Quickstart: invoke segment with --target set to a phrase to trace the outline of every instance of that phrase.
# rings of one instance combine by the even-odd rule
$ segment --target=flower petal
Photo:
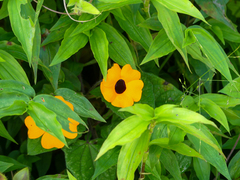
[[[124,108],[125,107],[132,106],[134,102],[133,103],[133,99],[125,94],[125,92],[122,94],[117,95],[115,99],[113,100],[111,104],[116,107],[120,107]]]
[[[121,75],[121,69],[118,64],[114,63],[114,65],[108,70],[107,77],[107,81],[105,81],[103,78],[103,82],[104,81],[108,83],[107,84],[115,86],[115,83],[120,79]]]
[[[72,104],[64,99],[62,96],[55,96],[55,98],[57,98],[62,101],[70,107],[73,112],[74,110],[74,108]]]
[[[77,133],[71,133],[63,129],[62,128],[63,135],[69,139],[73,139],[77,137]]]
[[[41,142],[42,147],[46,149],[56,148],[60,148],[64,147],[64,143],[62,142],[58,139],[50,134],[46,132],[42,137]]]
[[[112,102],[116,97],[117,93],[115,91],[115,85],[111,87],[108,87],[104,85],[106,84],[102,82],[100,85],[100,89],[105,100],[109,102]]]
[[[67,119],[70,121],[69,125],[69,129],[73,132],[77,132],[77,127],[80,123],[70,118]]]
[[[132,68],[129,64],[125,64],[127,65],[123,66],[121,73],[121,80],[122,78],[125,82],[126,83],[127,83],[134,80],[139,80],[141,76],[140,72],[136,70],[132,69]]]
[[[126,88],[127,87],[125,92],[124,93],[128,96],[130,97],[136,102],[140,101],[142,94],[142,89],[144,85],[143,81],[141,80],[136,80],[132,81],[126,84]]]
[[[35,122],[34,121],[31,116],[27,116],[24,121],[26,126],[27,126],[28,130],[28,136],[30,139],[34,139],[38,138],[44,134],[45,132],[45,131],[36,126]]]

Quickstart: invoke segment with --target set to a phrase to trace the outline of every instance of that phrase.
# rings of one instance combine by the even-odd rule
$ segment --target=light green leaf
[[[31,86],[18,81],[12,80],[0,80],[0,92],[19,92],[25,94],[30,97],[34,97],[35,96],[35,92],[34,90]]]
[[[214,67],[215,68],[222,74],[226,77],[226,79],[232,82],[232,78],[228,66],[229,68],[229,64],[228,62],[229,60],[225,53],[222,49],[221,47],[211,35],[205,30],[199,26],[195,25],[193,26],[192,26],[186,30],[186,35],[187,33],[187,31],[192,31],[202,51],[209,60]]]
[[[128,1],[130,0],[99,0],[99,2],[110,3],[119,3]]]
[[[67,175],[68,173],[69,180],[78,180],[70,173],[67,169]]]
[[[147,54],[141,63],[141,65],[157,58],[159,58],[168,54],[176,49],[175,47],[170,40],[167,35],[164,29],[161,29],[158,34],[154,39],[151,45]]]
[[[148,105],[146,104],[133,104],[135,105],[119,109],[119,111],[124,111],[129,112],[136,115],[145,120],[148,121],[152,120],[154,117],[154,109]]]
[[[168,37],[172,43],[179,52],[183,58],[187,66],[189,67],[188,61],[186,48],[181,47],[183,46],[184,36],[181,23],[180,22],[179,18],[176,12],[174,12],[168,9],[159,2],[159,0],[153,0],[151,1],[157,10],[158,12],[158,18],[162,25]]]
[[[163,148],[164,148],[168,149],[173,150],[183,155],[187,156],[196,157],[200,158],[204,160],[203,156],[199,153],[197,152],[193,149],[184,143],[172,144],[170,146],[169,142],[169,138],[159,138],[161,139],[156,139],[152,140],[149,144],[150,146],[153,145],[157,145]]]
[[[49,110],[55,113],[57,121],[60,123],[63,129],[69,132],[73,132],[69,129],[69,123],[68,118],[70,118],[78,122],[86,127],[88,127],[87,126],[83,120],[73,111],[71,110],[69,106],[59,99],[54,97],[55,96],[48,95],[44,95],[44,94],[42,95],[38,95],[34,97],[33,101],[43,105]]]
[[[97,61],[103,76],[106,81],[107,71],[107,62],[109,57],[108,50],[108,41],[105,32],[101,29],[97,27],[95,27],[92,31],[92,35],[91,35],[89,40],[91,48],[92,51],[94,56]]]
[[[206,94],[202,94],[200,97],[209,99],[210,100],[217,104],[219,106],[223,108],[235,107],[236,106],[240,104],[240,99],[234,98],[226,95],[220,94],[208,93]]]
[[[170,0],[172,1],[166,0],[156,0],[167,8],[173,11],[180,13],[186,14],[192,16],[201,20],[208,24],[208,23],[204,18],[200,12],[191,2],[192,1],[186,0]]]
[[[175,106],[177,105],[171,105],[165,104],[167,105],[163,105],[155,109],[155,118],[157,119],[157,123],[168,122],[174,123],[178,123],[181,122],[182,124],[186,124],[201,123],[208,124],[213,126],[217,128],[217,127],[213,122],[208,120],[203,116],[202,115],[190,110],[183,108],[179,108]]]
[[[223,125],[225,129],[229,132],[230,131],[227,119],[224,113],[220,107],[214,102],[209,99],[200,97],[200,99],[198,98],[196,98],[196,103],[198,100],[199,104],[198,105],[206,111],[212,118],[216,119],[219,123]]]
[[[81,1],[81,12],[86,13],[97,15],[100,14],[100,11],[96,8],[90,3],[86,1]]]
[[[22,179],[26,180],[30,180],[30,175],[29,168],[27,167],[19,171],[13,176],[13,180],[18,180]]]
[[[121,149],[118,159],[117,170],[117,175],[118,179],[123,179],[130,180],[134,179],[134,174],[137,168],[142,160],[143,157],[148,148],[149,136],[150,135],[149,130],[147,130],[137,139],[135,139],[135,140],[124,145],[123,146]]]
[[[6,80],[14,80],[22,82],[26,84],[30,85],[28,78],[25,72],[16,59],[13,57],[8,53],[2,50],[0,50],[0,58],[6,61],[4,62],[0,62],[0,78]]]
[[[219,91],[220,92],[228,95],[229,96],[236,98],[240,98],[240,77],[239,77],[235,79],[234,79],[232,83],[228,83],[224,88]]]
[[[134,12],[133,12],[129,6],[125,6],[121,8],[121,9],[125,19],[120,18],[119,16],[115,16],[115,17],[117,20],[122,29],[127,32],[131,39],[137,42],[142,45],[143,49],[144,48],[147,52],[153,40],[151,35],[149,29],[138,26],[138,24],[144,21],[144,19],[139,12],[140,11]],[[136,17],[134,16],[136,13]]]
[[[57,116],[54,112],[48,109],[43,105],[39,103],[32,101],[30,101],[27,113],[32,117],[38,127],[57,138],[61,141],[67,146],[67,144],[64,136],[62,131],[62,127],[60,123],[58,122],[56,118]]]
[[[135,63],[133,57],[129,48],[127,44],[123,38],[118,32],[116,29],[109,25],[105,23],[103,23],[98,26],[100,28],[106,33],[108,41],[109,41],[109,55],[111,59],[120,65],[123,66],[127,64],[130,64],[132,68],[136,69],[135,68]]]
[[[7,10],[8,2],[10,0],[4,0],[0,10],[0,20],[3,19],[8,16],[8,8]]]
[[[109,150],[113,148],[118,145],[123,145],[128,143],[131,142],[137,138],[141,136],[141,135],[147,128],[147,127],[150,123],[149,121],[145,121],[137,116],[135,115],[133,115],[124,120],[115,127],[109,135],[108,137],[103,144],[97,156],[96,160],[99,158]]]
[[[70,102],[74,107],[74,111],[78,113],[80,116],[85,117],[91,118],[102,122],[106,122],[102,117],[96,110],[93,105],[89,102],[89,100],[82,95],[75,92],[69,89],[65,88],[61,88],[56,91],[55,92],[56,95],[60,95],[61,96],[66,100]]]
[[[84,47],[87,43],[88,41],[88,37],[84,34],[83,33],[75,35],[76,36],[71,37],[70,35],[77,24],[72,24],[69,29],[65,32],[64,38],[59,49],[57,53],[54,57],[51,64],[49,65],[52,66],[58,64],[68,59],[69,58],[79,50]]]

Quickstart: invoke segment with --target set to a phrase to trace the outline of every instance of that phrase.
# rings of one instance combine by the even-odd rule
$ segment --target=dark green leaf
[[[17,143],[11,136],[6,129],[1,120],[0,121],[0,136],[5,138],[17,144]],[[10,165],[12,164],[10,164],[6,165],[7,166],[9,166],[9,167],[13,165],[14,164]],[[5,172],[3,171],[5,170],[1,171],[0,169],[0,172]],[[2,168],[6,167],[5,166],[3,167]],[[8,169],[7,167],[6,169]]]
[[[118,32],[116,29],[109,25],[105,23],[103,23],[98,26],[98,27],[102,29],[106,34],[107,38],[109,42],[109,54],[110,58],[114,60],[117,63],[122,66],[123,66],[130,63],[131,67],[135,69],[135,63],[133,57],[129,48],[127,44],[123,38]]]
[[[0,10],[0,20],[3,19],[8,16],[8,8],[7,10],[8,2],[10,0],[4,0]]]
[[[234,156],[229,163],[228,168],[230,175],[232,179],[236,179],[239,178],[240,174],[239,170],[240,164],[240,151],[238,151]]]
[[[12,166],[11,166],[7,169],[4,171],[7,172],[19,169],[24,168],[27,166],[19,162],[12,158],[6,156],[0,155],[0,161],[6,163],[12,164]]]
[[[203,180],[210,179],[210,164],[204,160],[197,158],[193,158],[193,166],[197,176],[200,179],[198,180]]]
[[[63,88],[56,90],[55,94],[58,95],[62,96],[65,100],[67,100],[71,103],[72,103],[74,107],[74,111],[76,111],[80,116],[85,117],[89,117],[102,122],[106,122],[105,121],[101,116],[95,109],[93,105],[89,102],[87,98],[86,98],[82,95],[78,94],[75,92],[69,89]]]
[[[97,27],[96,27],[91,31],[92,35],[90,36],[90,40],[89,40],[91,48],[91,49],[96,60],[97,61],[100,68],[102,74],[105,80],[106,80],[107,72],[107,62],[109,57],[108,50],[108,41],[105,32],[101,29]]]

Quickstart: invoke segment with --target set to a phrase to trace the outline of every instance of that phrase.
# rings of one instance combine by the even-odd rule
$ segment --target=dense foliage
[[[239,75],[240,63],[240,35],[238,31],[240,1],[234,0],[85,0],[0,0],[0,139],[0,179],[30,179],[45,180],[49,179],[106,180],[123,180],[144,179],[149,180],[190,179],[240,179],[240,144],[240,80]]]

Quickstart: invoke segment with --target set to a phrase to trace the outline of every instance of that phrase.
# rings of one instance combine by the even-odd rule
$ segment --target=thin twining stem
[[[82,21],[76,20],[70,16],[73,15],[77,15],[74,13],[69,13],[67,9],[65,0],[63,0],[64,8],[66,12],[66,13],[61,12],[57,11],[54,10],[47,7],[43,5],[42,6],[46,9],[50,11],[55,13],[64,15],[68,15],[68,17],[72,20],[76,22],[82,22],[80,23],[87,22],[91,21],[97,18],[100,14],[97,16],[89,20]],[[37,3],[39,2],[35,0],[34,0],[33,1]]]

